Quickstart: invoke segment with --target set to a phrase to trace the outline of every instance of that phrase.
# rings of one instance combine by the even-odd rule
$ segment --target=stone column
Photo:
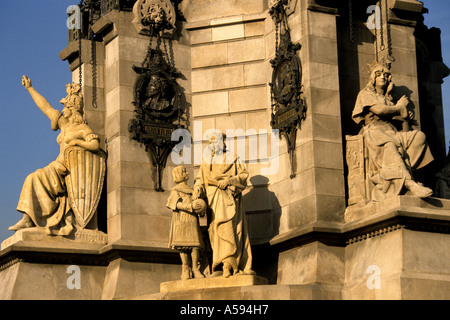
[[[192,125],[197,124],[196,128],[192,128],[195,155],[201,154],[202,149],[206,144],[205,131],[215,128],[222,130],[232,142],[227,146],[231,151],[237,153],[245,162],[250,175],[247,188],[244,193],[244,200],[252,243],[263,242],[274,235],[273,211],[275,199],[269,189],[268,178],[261,175],[261,165],[259,154],[262,142],[270,140],[270,90],[268,84],[271,80],[271,69],[267,52],[272,49],[266,39],[269,18],[266,11],[265,1],[258,0],[235,2],[231,5],[229,1],[214,1],[193,0],[182,2],[182,9],[187,21],[186,27],[191,45],[191,55]],[[202,160],[194,157],[196,167]]]
[[[285,174],[274,181],[272,187],[279,199],[281,210],[279,234],[269,242],[279,250],[277,284],[301,284],[318,282],[323,283],[322,289],[334,295],[339,289],[332,286],[343,280],[344,271],[343,248],[330,246],[330,242],[320,236],[320,231],[331,231],[339,223],[343,221],[343,215],[345,208],[345,189],[341,122],[339,74],[338,70],[337,17],[335,9],[319,6],[315,1],[297,1],[295,10],[288,20],[291,31],[292,42],[301,44],[300,55],[303,73],[302,81],[307,107],[307,115],[297,135],[296,148],[296,177],[291,179]],[[285,166],[289,165],[281,153],[280,162]],[[286,152],[286,147],[283,143],[279,153]]]
[[[339,89],[336,12],[328,10],[320,11],[320,6],[311,6],[308,1],[292,1],[292,13],[288,19],[292,41],[303,45],[299,52],[303,73],[303,88],[308,110],[306,118],[297,134],[295,161],[295,177],[291,179],[290,160],[285,139],[274,138],[279,144],[278,154],[270,154],[268,158],[278,164],[277,170],[270,174],[262,174],[261,168],[268,167],[259,154],[252,158],[250,154],[250,147],[268,137],[270,150],[270,83],[272,79],[271,59],[275,57],[275,29],[274,24],[263,1],[247,1],[230,5],[211,4],[207,1],[193,0],[182,2],[191,44],[192,74],[192,110],[193,122],[201,120],[202,130],[199,135],[194,135],[194,142],[201,144],[205,139],[203,133],[210,128],[242,130],[240,134],[235,132],[234,144],[245,141],[246,154],[245,159],[250,175],[250,187],[243,193],[252,244],[255,250],[255,269],[270,278],[270,265],[277,262],[264,259],[258,255],[259,244],[271,244],[273,248],[296,247],[295,240],[317,227],[342,222],[345,203]],[[277,269],[284,275],[277,280],[282,284],[303,283],[307,280],[292,276],[300,269],[307,267],[306,260],[292,266],[288,261],[304,251],[300,253],[288,254],[281,253]],[[314,256],[321,249],[314,243],[312,251]],[[263,136],[259,130],[268,130],[269,136]],[[343,259],[337,251],[331,255]],[[339,273],[342,278],[343,266],[340,262],[341,269]],[[317,273],[317,266],[312,269],[311,273]],[[226,13],[230,10],[236,14]]]
[[[107,270],[103,298],[108,299],[159,291],[159,282],[173,279],[178,276],[178,268],[173,264],[178,262],[176,253],[167,247],[171,213],[165,206],[169,192],[158,192],[154,190],[154,169],[150,156],[144,147],[132,139],[128,129],[129,122],[134,116],[134,86],[137,76],[132,67],[141,65],[146,56],[150,37],[140,35],[133,26],[132,21],[134,17],[132,12],[114,10],[102,16],[94,26],[95,33],[102,36],[105,53],[104,68],[105,133],[108,151],[107,168],[107,219],[108,245],[104,250],[116,253]],[[176,68],[184,74],[189,70],[189,52],[185,46],[176,42],[172,46]],[[163,188],[169,191],[172,185],[170,163],[163,173]],[[136,272],[141,272],[143,276],[138,279],[132,275]],[[176,275],[170,273],[176,270]],[[165,265],[159,263],[170,263]]]
[[[105,48],[104,72],[103,76],[105,80],[105,132],[108,149],[108,178],[107,191],[108,235],[110,244],[124,242],[135,245],[165,248],[167,244],[170,218],[170,211],[165,208],[167,193],[154,191],[154,170],[150,157],[145,148],[131,138],[128,128],[129,121],[134,117],[134,86],[137,76],[132,67],[140,66],[147,53],[149,38],[138,34],[132,23],[133,13],[114,10],[103,16],[94,26],[97,33],[103,36],[103,44]],[[189,52],[185,46],[175,43],[173,47],[174,57],[177,69],[185,75],[189,69]],[[166,168],[163,180],[163,188],[168,191],[172,185],[170,180],[170,168]]]

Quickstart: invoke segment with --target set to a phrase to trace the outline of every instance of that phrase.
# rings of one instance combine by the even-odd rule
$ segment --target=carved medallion
[[[302,73],[301,64],[297,52],[300,48],[300,44],[292,44],[287,26],[285,24],[285,30],[280,35],[280,44],[277,48],[276,55],[274,59],[270,61],[273,69],[271,88],[272,96],[272,115],[271,124],[272,128],[279,130],[281,136],[286,138],[290,157],[291,167],[291,178],[295,177],[294,161],[294,157],[296,133],[302,121],[306,116],[306,105],[302,97]]]
[[[137,31],[141,34],[149,35],[149,28],[146,28],[151,25],[157,30],[162,31],[167,34],[171,34],[175,27],[176,19],[176,11],[171,1],[167,0],[137,0],[133,8],[134,17],[133,23]]]
[[[153,119],[163,120],[167,121],[177,116],[177,113],[180,107],[180,98],[181,93],[178,85],[175,79],[180,75],[167,62],[164,58],[162,51],[152,49],[150,53],[149,62],[145,63],[143,67],[138,67],[134,66],[133,68],[139,75],[136,81],[134,89],[134,96],[137,115],[144,120]]]
[[[301,97],[301,82],[302,74],[300,61],[295,52],[300,49],[300,45],[294,45],[288,42],[286,48],[279,47],[283,50],[275,59],[271,61],[273,69],[272,81],[271,86],[274,105],[273,121],[272,126],[283,131],[288,131],[292,128],[297,126],[304,117],[305,110],[305,106]]]
[[[180,122],[184,109],[181,89],[176,80],[182,76],[176,69],[167,48],[171,48],[171,40],[167,35],[167,31],[173,30],[175,26],[176,14],[174,7],[169,0],[138,0],[134,6],[135,24],[142,34],[149,35],[149,42],[147,54],[143,61],[141,66],[133,66],[134,71],[138,74],[134,88],[135,118],[130,120],[129,129],[132,139],[137,141],[144,145],[152,160],[155,170],[154,180],[155,184],[155,191],[164,191],[162,187],[162,170],[165,166],[168,156],[178,141],[172,141],[172,133],[177,129],[182,127]],[[156,38],[156,47],[152,44],[153,38]],[[166,43],[168,37],[170,43]],[[164,50],[160,48],[162,43]]]

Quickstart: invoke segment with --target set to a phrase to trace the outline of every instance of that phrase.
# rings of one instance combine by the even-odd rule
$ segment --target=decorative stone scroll
[[[149,26],[152,26],[168,36],[172,35],[175,28],[176,20],[176,12],[173,4],[168,0],[137,0],[133,8],[134,17],[133,23],[137,31],[141,34],[150,35],[150,30]]]

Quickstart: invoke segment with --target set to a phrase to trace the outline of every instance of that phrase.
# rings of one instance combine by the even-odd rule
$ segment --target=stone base
[[[0,300],[6,299],[19,300],[74,300],[101,299],[106,269],[104,262],[98,259],[100,249],[105,246],[106,236],[103,232],[92,230],[81,230],[69,237],[57,236],[48,236],[43,229],[36,228],[21,229],[1,244],[0,259]],[[77,288],[72,287],[71,276],[76,277],[79,284]],[[75,265],[76,270],[72,269]]]
[[[129,261],[125,259],[120,258],[110,262],[106,270],[106,274],[104,284],[102,298],[104,300],[114,300],[125,299],[129,297],[148,294],[158,293],[161,281],[169,281],[179,276],[180,269],[180,265],[169,264],[165,263],[149,263]]]
[[[101,266],[79,265],[79,287],[74,288],[71,285],[77,281],[72,278],[77,276],[74,269],[69,268],[72,264],[46,263],[28,263],[17,259],[10,262],[6,265],[0,266],[0,300],[96,300],[102,298],[102,294],[106,268]]]
[[[369,237],[352,243],[347,246],[345,254],[345,283],[342,292],[342,298],[347,300],[450,300],[450,254],[448,248],[450,241],[450,235],[436,232],[429,232],[415,231],[400,227],[395,230],[387,231],[377,236]]]
[[[443,216],[450,216],[450,200],[429,197],[424,199],[411,196],[397,196],[378,202],[370,202],[364,205],[356,205],[348,207],[345,212],[345,222],[348,223],[360,222],[365,223],[369,220],[375,220],[382,215],[384,220],[386,212],[403,211],[411,211],[419,214],[423,213],[431,217],[433,215],[441,217]]]
[[[339,299],[341,295],[334,295],[330,296],[324,286],[317,284],[306,284],[304,285],[260,285],[236,287],[212,288],[184,290],[171,292],[164,292],[137,296],[128,298],[127,300],[184,300],[201,301],[212,300],[216,301],[233,300],[263,300],[267,301],[272,300],[316,300]]]
[[[343,230],[347,235],[347,244],[345,248],[345,283],[342,293],[343,299],[434,299],[450,299],[450,255],[448,251],[450,243],[450,200],[435,198],[428,198],[422,199],[410,196],[398,196],[379,202],[373,202],[361,207],[349,207],[345,214],[346,223]]]
[[[107,242],[108,238],[106,234],[97,230],[91,230],[85,229],[79,230],[67,236],[50,236],[45,233],[44,229],[36,227],[28,228],[16,231],[14,235],[8,238],[1,243],[1,251],[17,243],[30,242],[30,245],[37,244],[41,246],[46,243],[52,246],[56,246],[60,245],[64,247],[71,244],[80,244],[105,245]]]
[[[0,251],[0,300],[6,299],[21,300],[19,299],[70,300],[80,299],[85,300],[94,300],[103,299],[107,300],[120,299],[146,294],[159,293],[161,281],[170,281],[179,277],[180,267],[178,263],[179,253],[166,248],[154,247],[148,244],[137,245],[120,243],[106,244],[69,241],[63,237],[44,237],[42,241],[30,240],[32,238],[41,236],[40,232],[30,232],[20,232],[6,248]],[[78,278],[79,287],[74,288],[70,285]]]
[[[86,241],[81,234],[72,238],[47,236],[41,229],[24,229],[5,241],[0,252],[0,299],[136,299],[159,300],[243,300],[358,299],[450,299],[450,200],[432,198],[424,199],[403,196],[370,205],[350,222],[340,224],[312,226],[297,230],[290,238],[285,237],[254,252],[256,271],[260,276],[233,276],[229,278],[219,277],[179,281],[181,267],[179,255],[176,251],[150,243],[124,241],[105,245],[100,242]],[[81,278],[81,289],[71,290],[66,283],[70,277],[69,266],[80,266]],[[94,240],[103,233],[85,230],[86,237],[92,236]]]
[[[250,286],[259,285],[265,285],[268,283],[267,279],[258,276],[250,275],[239,275],[226,278],[220,276],[208,278],[196,279],[182,280],[176,281],[164,282],[160,284],[160,293],[169,292],[173,292],[187,290],[191,290],[213,288],[236,287]]]

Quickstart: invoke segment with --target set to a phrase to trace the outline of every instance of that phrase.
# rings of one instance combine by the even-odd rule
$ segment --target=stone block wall
[[[107,162],[107,220],[109,243],[113,243],[122,241],[155,247],[167,247],[170,219],[170,211],[165,208],[167,194],[156,192],[154,188],[154,169],[150,157],[145,148],[131,138],[128,128],[129,122],[134,116],[134,86],[137,76],[132,67],[141,65],[147,53],[150,38],[139,34],[132,25],[133,13],[113,10],[103,16],[94,26],[97,33],[103,37],[104,62],[99,71],[104,84],[104,98],[103,102],[104,114],[104,133],[107,144],[108,157]],[[189,79],[190,67],[190,51],[186,49],[186,45],[176,42],[171,48],[177,69]],[[163,177],[163,187],[167,190],[172,186],[170,172],[170,166]],[[180,80],[182,86],[185,90],[186,99],[190,100],[190,86],[188,80]],[[77,75],[76,69],[73,75],[75,79]]]
[[[319,221],[336,222],[342,221],[342,215],[345,208],[345,197],[343,173],[342,147],[339,82],[336,19],[334,14],[311,10],[308,1],[298,1],[295,12],[287,19],[290,25],[292,41],[301,45],[299,56],[301,60],[303,74],[302,78],[303,90],[307,107],[307,115],[297,134],[296,149],[296,163],[295,167],[296,177],[291,180],[281,169],[279,175],[273,180],[272,190],[278,195],[282,209],[279,234],[288,233],[308,224],[313,224]],[[287,154],[283,154],[287,148],[281,142],[280,149],[280,166],[288,167]]]
[[[250,187],[245,193],[246,206],[252,237],[256,241],[266,241],[274,236],[295,230],[299,226],[321,220],[340,221],[344,208],[344,191],[342,187],[328,188],[332,179],[334,186],[343,186],[342,142],[340,132],[339,87],[337,60],[336,23],[334,15],[309,11],[307,2],[299,1],[296,10],[289,18],[293,42],[301,44],[300,56],[302,63],[304,92],[309,107],[307,117],[298,133],[296,147],[295,179],[290,179],[290,163],[285,139],[278,140],[280,152],[275,160],[279,166],[275,174],[261,176],[259,172],[263,166],[261,157],[249,158],[248,136],[236,136],[236,146],[242,138],[246,140],[246,160],[250,175]],[[188,31],[191,47],[191,57],[192,119],[202,123],[202,133],[194,136],[195,141],[205,140],[204,132],[209,128],[228,129],[242,129],[243,133],[253,129],[258,133],[262,130],[270,131],[270,86],[272,71],[270,61],[275,55],[275,29],[274,24],[265,7],[258,5],[260,1],[248,1],[244,8],[233,8],[240,14],[226,16],[226,12],[211,10],[207,20],[197,13],[192,15],[189,7],[202,4],[202,1],[190,1],[184,12],[188,21],[185,27]],[[262,141],[260,135],[252,141]],[[334,157],[323,157],[324,153]],[[264,227],[259,226],[264,220]],[[214,8],[221,7],[215,3]],[[264,200],[256,201],[257,197]]]
[[[297,0],[288,20],[292,42],[301,44],[299,54],[302,70],[302,88],[307,108],[306,118],[297,131],[294,168],[295,177],[290,178],[291,167],[286,139],[272,136],[270,123],[272,67],[269,61],[275,57],[275,26],[268,12],[267,0],[234,1],[184,0],[179,4],[186,21],[178,23],[179,28],[171,46],[176,67],[184,76],[179,80],[188,106],[188,128],[192,136],[192,164],[186,164],[193,184],[199,163],[197,152],[206,146],[206,131],[214,128],[229,132],[228,138],[232,138],[231,150],[237,152],[243,147],[242,157],[249,171],[249,186],[243,194],[252,244],[255,248],[255,269],[279,287],[320,285],[321,297],[329,299],[351,299],[359,297],[396,299],[406,297],[404,290],[416,290],[422,278],[414,276],[412,262],[416,254],[412,246],[422,235],[401,229],[382,236],[351,244],[345,242],[346,237],[380,221],[348,227],[343,223],[346,206],[345,134],[358,134],[359,128],[350,118],[357,94],[368,82],[367,65],[373,62],[376,55],[386,54],[386,50],[375,51],[373,34],[359,21],[353,25],[353,42],[349,37],[348,21],[335,7],[318,5],[321,1]],[[98,110],[87,109],[87,119],[101,135],[108,152],[108,172],[106,188],[108,247],[155,253],[167,250],[171,213],[165,206],[172,183],[171,170],[174,166],[170,158],[163,172],[163,192],[154,191],[154,170],[148,152],[130,137],[127,124],[134,116],[133,89],[137,76],[131,66],[141,64],[146,54],[149,38],[137,33],[132,24],[133,13],[113,10],[102,17],[94,26],[96,33],[102,35],[103,41],[98,47]],[[158,272],[164,272],[164,281],[178,278],[176,267],[164,257],[145,265],[128,261],[120,255],[111,260],[106,272],[103,298],[114,298],[146,293],[137,282],[129,287],[125,284],[134,272],[146,275],[151,292],[158,292]],[[392,66],[394,81],[404,93],[409,93],[420,125],[414,26],[403,23],[391,23],[392,52],[398,62]],[[375,261],[384,270],[383,287],[393,288],[388,292],[366,292],[366,264],[371,263],[369,255],[379,254]],[[85,62],[82,66],[85,82],[84,92],[88,100],[92,85],[89,81],[91,66]],[[421,243],[425,246],[443,238],[430,236]],[[260,253],[269,246],[270,262]],[[272,164],[277,168],[272,174],[262,173]],[[258,154],[263,143],[267,144],[268,154]],[[407,266],[411,273],[402,273],[398,266]],[[279,144],[278,153],[271,153],[274,142]],[[74,81],[78,75],[78,69],[73,69]],[[433,263],[428,259],[424,267]],[[439,267],[431,271],[439,274]],[[416,272],[427,273],[426,268]],[[393,251],[393,258],[386,253]]]
[[[173,52],[175,66],[184,76],[180,81],[188,107],[188,123],[194,144],[193,152],[206,145],[205,132],[210,129],[232,130],[233,143],[229,146],[233,151],[244,150],[243,157],[250,173],[249,186],[244,193],[244,198],[252,243],[266,243],[275,237],[289,239],[289,234],[304,226],[322,221],[334,223],[342,221],[345,204],[342,146],[336,14],[311,10],[309,1],[299,0],[289,18],[292,41],[303,46],[299,52],[302,68],[303,89],[307,107],[307,115],[297,134],[294,168],[296,176],[290,179],[290,162],[286,140],[273,137],[275,142],[279,144],[278,153],[271,154],[272,138],[270,122],[271,107],[270,86],[272,79],[271,59],[275,57],[275,26],[269,14],[266,1],[258,0],[228,3],[221,6],[216,2],[192,0],[182,2],[180,6],[186,20],[179,23],[179,31],[170,48]],[[104,38],[98,45],[97,88],[100,109],[88,111],[88,119],[98,128],[108,152],[106,196],[107,200],[107,230],[110,243],[133,243],[139,246],[166,247],[170,222],[170,211],[164,206],[169,192],[156,192],[153,187],[154,169],[146,150],[130,138],[128,123],[134,117],[133,88],[137,76],[131,67],[141,64],[146,54],[149,38],[137,33],[131,24],[133,13],[113,10],[103,16],[94,26],[95,32]],[[163,188],[168,191],[172,187],[171,170],[174,166],[169,158],[167,165],[163,172]],[[82,69],[86,79],[84,91],[90,93],[89,73],[91,66],[83,60]],[[198,163],[187,166],[191,174],[191,185],[199,163],[193,155],[192,159]],[[271,165],[277,166],[273,174],[260,174]],[[263,143],[267,143],[267,155],[258,154]],[[76,80],[79,72],[75,69],[72,76]]]

